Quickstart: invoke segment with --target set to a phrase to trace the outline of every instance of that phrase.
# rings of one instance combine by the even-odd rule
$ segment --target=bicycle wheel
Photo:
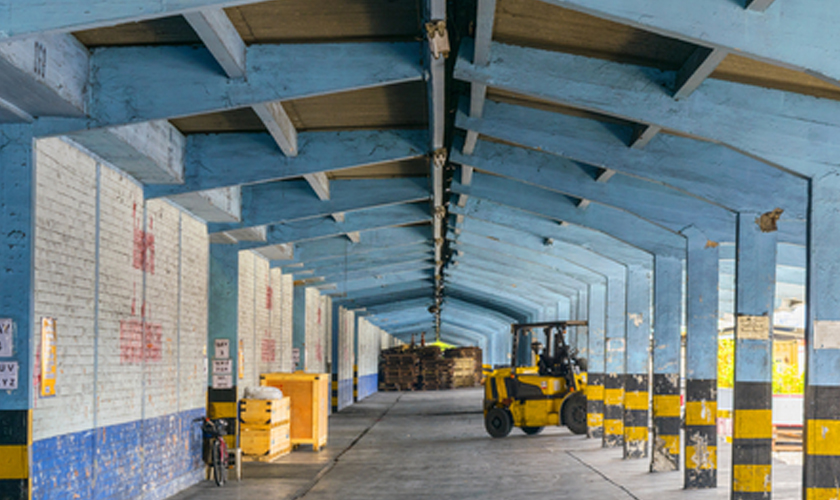
[[[226,473],[226,468],[223,462],[222,447],[219,437],[213,440],[212,451],[212,462],[215,482],[217,486],[224,485]]]

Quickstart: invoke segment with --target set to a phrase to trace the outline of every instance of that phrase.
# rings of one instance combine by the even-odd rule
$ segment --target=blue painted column
[[[332,330],[330,333],[332,339],[331,346],[331,355],[332,359],[331,370],[331,407],[333,412],[339,411],[339,366],[342,361],[340,353],[340,326],[343,318],[340,312],[340,307],[337,301],[332,301],[332,323],[331,321]]]
[[[770,214],[740,213],[738,217],[736,247],[736,323],[733,438],[732,455],[732,500],[770,499],[772,490],[772,323],[774,303],[777,240],[774,224],[758,224],[767,220]]]
[[[652,296],[653,287],[652,270],[629,265],[626,298],[626,328],[627,332],[626,359],[626,374],[624,380],[625,397],[624,404],[624,459],[632,459],[647,457],[649,434],[648,430],[649,408],[649,378]]]
[[[692,227],[683,231],[688,240],[687,245],[687,317],[686,362],[685,455],[684,487],[688,489],[701,488],[713,488],[717,486],[717,440],[716,417],[717,383],[718,317],[718,243],[709,241],[703,233]]]
[[[679,469],[680,455],[681,407],[680,398],[680,372],[681,338],[683,291],[683,264],[680,259],[656,255],[654,261],[654,325],[653,360],[653,428],[652,451],[650,472],[675,471]]]
[[[237,245],[210,244],[209,265],[210,280],[208,298],[208,344],[207,348],[209,361],[208,380],[208,416],[214,419],[221,418],[228,419],[228,430],[231,435],[235,434],[236,425],[238,393],[237,389],[238,373],[238,304],[239,276],[238,267],[239,253]],[[229,359],[231,364],[231,374],[214,374],[218,381],[214,385],[213,360]],[[227,353],[219,352],[216,347],[217,341],[227,345]]]
[[[625,358],[627,338],[626,321],[626,276],[608,278],[607,291],[607,319],[605,337],[604,413],[604,432],[602,446],[606,448],[623,446],[624,436],[624,390]]]
[[[579,356],[588,360],[589,356],[588,351],[588,333],[589,329],[586,325],[585,327],[577,327],[573,329],[576,331],[576,343],[571,345],[578,351]],[[589,287],[581,289],[578,293],[577,304],[576,319],[581,320],[588,320],[589,291]]]
[[[0,387],[0,444],[6,457],[2,461],[4,470],[0,477],[0,498],[28,499],[31,491],[31,421],[33,368],[32,364],[34,344],[33,340],[39,329],[34,317],[34,278],[35,212],[35,166],[32,137],[29,127],[4,125],[0,129],[0,236],[0,318],[12,319],[11,355],[0,358],[0,363],[6,370],[17,369],[16,388],[11,389],[11,377],[3,377],[9,387]]]
[[[306,317],[306,287],[301,285],[294,286],[293,301],[293,326],[292,349],[297,349],[298,357],[298,362],[294,364],[293,371],[301,371],[305,370]]]
[[[604,401],[605,346],[606,315],[606,296],[607,290],[606,283],[598,283],[590,286],[589,291],[588,319],[589,323],[588,330],[588,346],[587,350],[588,372],[588,383],[586,391],[587,403],[588,438],[603,439]]]
[[[815,177],[811,181],[811,197],[808,239],[806,351],[807,355],[805,397],[805,423],[804,427],[805,447],[803,485],[803,498],[820,499],[840,496],[840,281],[840,231],[840,173],[833,169],[831,173]]]

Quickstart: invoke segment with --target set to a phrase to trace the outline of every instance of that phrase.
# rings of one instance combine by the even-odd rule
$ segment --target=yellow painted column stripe
[[[840,498],[840,488],[806,488],[806,500],[835,500]]]
[[[587,422],[589,427],[601,427],[603,424],[603,414],[599,414],[589,413],[587,416]]]
[[[646,392],[629,392],[625,393],[624,405],[626,409],[633,410],[647,410],[649,401],[649,393],[645,391]]]
[[[5,446],[0,446],[0,479],[27,479],[29,471],[28,468],[28,445],[7,445]]]
[[[771,410],[767,409],[765,410],[735,410],[734,414],[733,439],[772,439],[773,435],[772,414]]]
[[[624,432],[625,440],[630,441],[648,441],[648,427],[625,427]]]
[[[654,416],[659,417],[680,417],[680,395],[654,395],[653,402],[653,406]]]
[[[693,425],[697,426],[710,425],[716,425],[717,406],[717,402],[686,402],[686,425]]]
[[[738,492],[770,492],[772,489],[772,484],[771,465],[733,465],[733,491]]]
[[[670,454],[675,455],[679,454],[680,446],[680,436],[676,435],[660,435],[656,437],[657,444],[661,441],[663,449],[667,450]]]
[[[212,419],[227,418],[237,418],[237,403],[233,402],[214,402],[208,404],[208,418]]]
[[[717,468],[717,446],[686,446],[686,468],[693,469],[709,470]]]
[[[835,456],[840,455],[840,421],[834,420],[808,420],[806,426],[806,438],[807,446],[806,453],[810,455],[822,455]]]
[[[608,435],[623,435],[623,420],[606,419],[604,422],[604,433]]]
[[[604,386],[594,385],[588,385],[585,390],[585,393],[588,400],[598,401],[604,399]]]
[[[623,404],[624,396],[624,389],[605,389],[604,404],[612,406],[618,406]]]

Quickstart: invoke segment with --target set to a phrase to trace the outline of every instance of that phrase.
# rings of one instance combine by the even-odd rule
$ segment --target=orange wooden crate
[[[290,432],[292,445],[310,444],[316,452],[327,443],[329,406],[329,392],[330,374],[312,374],[301,372],[293,373],[276,373],[262,374],[260,378],[260,385],[278,387],[290,400]]]

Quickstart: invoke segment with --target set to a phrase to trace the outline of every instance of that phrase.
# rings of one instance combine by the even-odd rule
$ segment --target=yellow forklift
[[[585,389],[586,383],[586,360],[577,356],[577,352],[566,343],[566,331],[568,327],[587,326],[587,321],[557,321],[551,322],[511,325],[512,341],[511,366],[497,369],[486,377],[484,406],[485,428],[493,438],[507,437],[513,427],[519,427],[528,435],[538,434],[548,425],[566,425],[574,434],[585,434],[587,430],[587,417]],[[518,354],[522,338],[529,333],[541,331],[545,334],[545,345],[535,339],[530,346],[536,358],[536,365],[519,366]]]

